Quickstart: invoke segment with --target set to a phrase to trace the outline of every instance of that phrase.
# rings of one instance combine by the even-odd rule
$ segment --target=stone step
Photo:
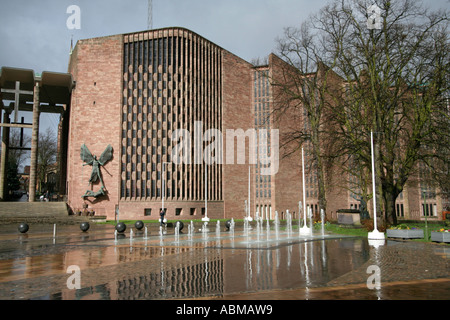
[[[62,202],[0,202],[0,215],[25,216],[29,215],[34,216],[38,215],[41,216],[64,216],[68,215],[67,207],[66,203]]]
[[[0,202],[0,223],[16,223],[20,222],[37,223],[78,223],[82,221],[88,221],[90,217],[85,217],[69,216],[66,203],[64,202]]]

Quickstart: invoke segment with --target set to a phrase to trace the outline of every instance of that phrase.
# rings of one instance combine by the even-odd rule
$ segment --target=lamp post
[[[374,229],[373,231],[368,233],[368,239],[375,240],[382,240],[386,239],[384,233],[379,232],[377,228],[377,216],[376,207],[377,209],[376,202],[376,196],[375,175],[375,166],[374,151],[373,136],[373,132],[371,132],[371,146],[372,168],[372,174],[373,196],[373,209]]]

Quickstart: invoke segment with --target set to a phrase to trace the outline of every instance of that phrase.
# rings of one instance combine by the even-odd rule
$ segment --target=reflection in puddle
[[[136,248],[130,253],[130,248],[117,248],[120,262],[125,262],[105,270],[108,274],[103,276],[89,276],[89,268],[83,275],[90,286],[77,290],[64,290],[58,293],[40,298],[51,299],[129,300],[188,298],[216,296],[242,292],[254,292],[264,290],[305,288],[323,285],[330,281],[363,265],[369,258],[369,246],[366,239],[336,239],[311,241],[270,248],[230,248],[212,247],[200,249],[186,248],[157,257],[156,252],[151,253],[145,248]],[[146,255],[144,260],[141,255]]]

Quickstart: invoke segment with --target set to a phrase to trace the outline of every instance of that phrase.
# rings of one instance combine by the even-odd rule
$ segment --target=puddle
[[[332,289],[320,290],[342,276],[347,276],[365,264],[373,254],[374,247],[370,246],[367,239],[314,234],[309,236],[300,236],[294,231],[285,232],[269,230],[263,233],[254,231],[216,232],[187,234],[159,233],[153,229],[151,235],[146,238],[143,232],[133,232],[133,237],[128,233],[115,239],[111,226],[95,227],[87,233],[80,232],[79,228],[72,227],[65,230],[61,229],[55,241],[45,228],[40,234],[21,235],[13,234],[0,244],[0,299],[88,300],[190,299],[195,298],[217,298],[257,294],[274,290],[287,290],[292,293],[301,290],[338,297],[346,297],[341,291]],[[413,259],[421,252],[434,259],[448,258],[448,248],[436,246],[423,250],[415,248],[416,244],[400,243],[387,241],[385,248],[391,248],[389,255],[389,267],[397,270],[404,259],[397,254]],[[67,273],[68,266],[78,266],[81,289],[68,289],[67,282],[72,275]],[[358,274],[363,280],[357,283],[364,283],[367,276],[365,269]],[[366,294],[367,288],[353,289],[358,294]],[[387,280],[392,273],[390,269],[381,276]],[[423,273],[418,264],[414,272]],[[438,269],[435,276],[441,277],[443,272]],[[370,297],[378,297],[369,292]],[[442,260],[436,260],[441,266]]]
[[[95,300],[99,299],[124,300],[155,299],[176,299],[206,297],[215,297],[242,292],[255,292],[263,290],[289,289],[319,286],[364,264],[369,258],[369,246],[364,239],[340,239],[311,241],[278,247],[274,249],[214,248],[194,249],[190,248],[171,248],[172,252],[160,253],[161,248],[154,247],[150,248],[140,247],[131,249],[128,247],[116,248],[116,261],[120,261],[120,265],[99,268],[109,275],[93,277],[90,273],[94,271],[91,266],[80,273],[83,288],[79,290],[66,290],[38,297],[44,299],[84,299]],[[86,286],[86,282],[94,282],[90,285]]]

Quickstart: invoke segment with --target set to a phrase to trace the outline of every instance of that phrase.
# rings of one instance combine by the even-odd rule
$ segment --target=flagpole
[[[311,235],[311,230],[306,224],[306,190],[305,177],[304,158],[304,150],[302,147],[302,174],[303,194],[303,211],[304,221],[303,226],[304,227],[300,228],[300,235]]]
[[[207,209],[207,200],[208,196],[207,181],[207,167],[208,165],[205,161],[204,167],[205,165],[205,173],[204,177],[205,187],[205,217],[203,218],[202,219],[203,222],[209,222],[210,220],[208,216]]]
[[[376,195],[375,174],[375,168],[374,149],[373,136],[373,132],[371,132],[371,147],[372,169],[372,176],[373,198],[373,213],[374,225],[374,229],[373,231],[368,233],[368,239],[375,240],[383,240],[386,238],[385,237],[384,233],[379,232],[377,228],[377,214]]]

